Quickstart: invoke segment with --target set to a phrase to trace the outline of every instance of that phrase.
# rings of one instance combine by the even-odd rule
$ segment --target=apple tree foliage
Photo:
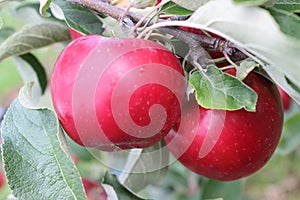
[[[18,96],[11,104],[6,114],[1,128],[2,146],[2,157],[11,194],[19,199],[87,199],[80,177],[79,169],[84,168],[83,174],[88,175],[92,171],[108,194],[117,199],[159,199],[163,198],[214,199],[221,198],[233,200],[242,198],[242,180],[224,183],[197,176],[177,165],[165,166],[170,154],[162,150],[163,143],[159,143],[150,148],[128,151],[128,155],[110,158],[110,154],[80,147],[67,138],[61,129],[57,118],[52,109],[48,87],[50,74],[44,61],[38,53],[50,46],[61,49],[71,41],[69,30],[71,28],[83,34],[98,34],[113,37],[128,37],[128,27],[120,26],[119,22],[97,11],[62,0],[9,1],[3,0],[0,4],[0,62],[9,58],[13,60],[24,80],[24,84]],[[190,83],[197,92],[208,96],[212,91],[220,103],[211,105],[211,100],[196,96],[198,103],[204,107],[231,110],[243,108],[254,112],[257,98],[255,93],[240,81],[250,71],[259,66],[273,79],[275,83],[286,91],[294,100],[292,108],[286,113],[283,134],[276,154],[287,155],[300,147],[299,129],[300,117],[298,105],[300,101],[300,1],[266,0],[200,0],[196,1],[176,0],[165,1],[159,12],[173,16],[191,16],[183,20],[162,20],[145,29],[149,31],[164,27],[182,26],[199,29],[216,34],[229,41],[249,57],[240,64],[236,79],[227,76],[217,68],[210,65],[207,71],[190,74]],[[174,52],[183,57],[188,53],[183,42],[169,36],[169,38],[158,36],[166,46],[171,46]],[[94,158],[108,162],[123,161],[123,169],[115,170],[99,163],[95,166]],[[229,86],[241,87],[240,93],[233,93],[229,98],[226,88],[219,87],[217,83],[226,80]],[[191,182],[198,185],[193,197],[177,192],[188,186]],[[70,153],[75,152],[83,161],[81,166],[75,166]],[[145,16],[152,8],[141,9],[133,8],[129,11]],[[155,150],[160,152],[154,156],[146,153]],[[54,52],[51,58],[52,64],[57,58]],[[136,170],[144,173],[130,173]],[[160,169],[152,171],[148,169]]]

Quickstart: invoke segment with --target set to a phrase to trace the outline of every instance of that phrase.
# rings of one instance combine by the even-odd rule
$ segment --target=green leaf
[[[202,199],[215,199],[219,198],[225,200],[240,200],[242,196],[242,182],[241,180],[229,182],[222,182],[214,180],[208,180],[204,186],[203,188]]]
[[[41,5],[39,2],[24,2],[15,8],[16,10],[17,11],[22,13],[23,12],[27,12],[25,11],[29,9],[27,8],[30,8],[35,11],[39,13],[38,17],[41,19],[38,20],[47,21],[53,20],[53,22],[58,22],[57,18],[53,17],[51,12],[46,12],[46,11],[49,7],[53,8],[52,7],[51,3],[48,7],[45,7],[44,11],[42,11],[46,13],[42,14],[42,18],[40,15],[40,11]],[[64,23],[63,20],[62,23]],[[22,10],[25,9],[24,11]]]
[[[299,132],[300,128],[300,112],[298,112],[287,119],[284,124],[282,135],[278,148],[276,149],[277,153],[281,154],[286,155],[294,151],[299,149],[300,143],[300,136]]]
[[[3,158],[5,165],[5,169],[9,184],[15,196],[19,199],[86,199],[85,193],[83,187],[79,174],[71,158],[67,153],[66,144],[63,136],[59,130],[59,124],[54,112],[48,109],[31,109],[24,107],[20,102],[20,96],[10,106],[4,119],[1,131],[3,140],[2,151],[3,149]]]
[[[268,10],[272,15],[278,24],[279,24],[281,31],[288,35],[292,37],[294,37],[300,40],[300,17],[299,17],[296,15],[283,10],[278,9],[274,8],[269,8]]]
[[[194,12],[192,11],[187,9],[180,6],[173,2],[169,2],[167,3],[162,7],[160,11],[164,13],[165,13],[178,16],[188,16],[192,14]]]
[[[292,13],[299,12],[300,12],[300,0],[277,0],[274,6],[275,8],[288,11],[289,12],[294,12]]]
[[[194,88],[196,93],[196,97],[198,104],[205,108],[209,108],[227,110],[237,110],[243,108],[249,111],[255,111],[256,103],[258,98],[256,92],[244,83],[237,79],[237,78],[222,72],[222,71],[213,65],[209,65],[206,71],[197,71],[191,74],[189,82]]]
[[[103,178],[103,183],[112,186],[115,191],[117,196],[119,200],[144,200],[143,198],[139,197],[138,196],[134,194],[120,183],[117,178],[116,175],[112,174],[106,173],[104,179]]]
[[[286,84],[285,77],[289,78],[296,86],[300,88],[300,64],[299,59],[300,45],[300,41],[295,38],[287,37],[280,29],[270,12],[260,7],[247,7],[233,4],[230,0],[220,0],[218,1],[210,1],[206,4],[198,9],[189,19],[185,24],[192,26],[212,32],[221,36],[229,40],[245,50],[246,50],[254,55],[252,58],[259,62],[276,83],[280,85],[291,96],[300,104],[300,94],[298,93]]]
[[[23,3],[16,7],[16,11],[21,11],[23,9],[28,8],[32,8],[34,10],[39,11],[40,5],[40,3],[36,2],[26,2],[24,3]]]
[[[29,64],[32,68],[36,74],[37,77],[42,91],[42,95],[44,93],[47,86],[47,77],[46,72],[44,68],[37,58],[32,54],[31,53],[27,53],[27,54],[20,55],[19,57]]]
[[[300,93],[300,88],[289,79],[285,77],[285,78],[287,82],[293,89],[299,93]]]
[[[12,35],[15,31],[13,28],[9,27],[3,27],[0,31],[0,43],[7,39],[10,35]]]
[[[102,23],[94,14],[93,15],[89,9],[81,7],[63,0],[53,0],[51,1],[59,7],[60,7],[63,13],[67,24],[74,29],[84,34],[101,34],[104,30],[103,26],[102,28]]]
[[[254,61],[250,59],[245,59],[247,60],[242,61],[236,71],[236,78],[240,80],[243,80],[254,68],[259,67],[259,64],[258,64]]]
[[[269,65],[265,65],[267,66],[264,66],[264,69],[273,80],[275,80],[276,84],[278,84],[284,91],[288,93],[290,97],[292,97],[295,101],[296,103],[300,104],[300,90],[299,86],[292,81],[287,77],[286,76],[283,71],[280,71],[280,70]]]
[[[39,0],[40,2],[40,4],[39,11],[42,16],[47,17],[51,15],[45,11],[49,8],[49,7],[51,3],[51,0]]]
[[[254,6],[263,5],[271,0],[233,0],[234,3],[236,3],[244,5],[249,5]]]
[[[127,160],[126,164],[119,177],[120,182],[133,191],[137,192],[141,190],[148,185],[156,183],[162,180],[168,171],[169,157],[169,152],[165,145],[161,142],[153,146],[145,149],[136,149],[132,150]]]
[[[11,56],[21,55],[29,52],[35,49],[41,48],[57,42],[62,42],[70,40],[70,36],[69,33],[68,28],[58,23],[45,22],[45,23],[36,24],[24,27],[24,28],[17,32],[12,35],[0,45],[0,61]]]
[[[29,53],[18,56],[12,57],[12,59],[16,65],[18,71],[21,76],[24,83],[28,83],[28,82],[32,83],[32,86],[30,95],[31,101],[33,105],[37,105],[40,101],[43,93],[45,99],[45,93],[47,85],[47,75],[45,70],[39,61],[33,54]]]
[[[64,25],[65,25],[64,16],[60,8],[54,4],[52,2],[46,10],[45,8],[46,15],[45,17],[41,17],[40,14],[38,14],[39,20],[43,21],[43,22],[47,21],[54,22],[58,22]],[[40,6],[40,3],[38,2],[25,2],[16,7],[16,11],[23,12],[25,12],[30,8],[38,13],[39,13]],[[48,9],[49,8],[51,9]],[[24,8],[24,11],[23,10]]]
[[[28,90],[28,92],[30,88],[30,93],[26,96],[30,97],[30,101],[29,103],[34,107],[38,104],[42,95],[42,90],[40,84],[37,83],[39,83],[37,75],[33,69],[28,63],[18,56],[19,57],[12,57],[12,59],[16,65],[17,68],[19,73],[22,78],[24,84],[28,86],[30,86]],[[20,95],[22,94],[24,93],[20,93]]]
[[[208,2],[210,0],[200,0],[194,1],[178,0],[172,0],[172,2],[174,2],[182,7],[187,9],[190,10],[194,11],[198,9],[200,7]]]

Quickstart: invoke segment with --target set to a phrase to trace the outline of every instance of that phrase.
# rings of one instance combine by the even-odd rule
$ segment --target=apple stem
[[[230,58],[228,54],[226,53],[228,52],[224,52],[224,55],[227,61],[233,66],[237,69],[238,67]]]
[[[126,8],[125,10],[122,14],[120,20],[121,23],[123,23],[125,17],[129,11],[132,6],[130,3]]]

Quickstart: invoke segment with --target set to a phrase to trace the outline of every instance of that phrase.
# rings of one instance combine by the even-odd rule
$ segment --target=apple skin
[[[278,89],[279,91],[281,96],[284,109],[286,111],[290,109],[292,101],[291,97],[280,87],[278,85]]]
[[[271,157],[277,146],[281,135],[283,124],[283,109],[280,95],[277,86],[262,76],[253,72],[251,72],[243,81],[258,93],[258,100],[256,108],[256,112],[249,112],[243,109],[232,111],[226,111],[203,108],[197,105],[192,101],[187,102],[183,110],[183,117],[180,124],[176,129],[172,129],[165,139],[168,147],[171,152],[179,161],[179,162],[192,171],[200,175],[213,179],[223,181],[230,181],[242,178],[250,175],[262,168]],[[201,155],[200,150],[206,138],[206,144],[211,144],[209,151]],[[225,72],[235,76],[235,70],[230,70]],[[187,118],[192,115],[196,117],[193,118]],[[210,129],[210,135],[207,134]],[[218,135],[218,137],[211,136]]]
[[[71,28],[69,28],[70,35],[72,39],[73,40],[74,40],[80,37],[85,36],[83,34]]]
[[[107,200],[108,198],[108,197],[104,189],[101,185],[96,182],[90,180],[86,178],[82,177],[82,181],[86,195],[87,195],[88,200]]]
[[[181,29],[185,31],[200,35],[207,35],[200,29],[198,29],[190,27],[180,26],[180,30]],[[212,33],[209,32],[210,35],[215,38],[223,39],[225,39],[220,36],[216,34]]]
[[[52,101],[60,122],[65,131],[74,141],[83,146],[95,148],[106,151],[113,151],[122,149],[145,148],[153,145],[162,139],[180,118],[181,107],[185,94],[185,86],[182,66],[174,54],[162,46],[149,40],[122,38],[107,38],[96,35],[89,35],[75,40],[66,47],[58,58],[53,71],[51,82]],[[162,127],[160,130],[152,130],[152,128]],[[132,126],[130,119],[134,122]],[[165,112],[161,112],[161,107]],[[160,108],[156,109],[158,104]],[[151,129],[142,129],[146,127]]]

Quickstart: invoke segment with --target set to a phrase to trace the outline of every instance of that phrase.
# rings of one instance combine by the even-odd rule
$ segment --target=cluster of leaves
[[[19,29],[5,25],[5,17],[0,17],[0,62],[7,58],[13,58],[20,71],[24,76],[24,82],[34,81],[34,85],[26,84],[17,99],[12,103],[7,113],[1,130],[3,141],[2,152],[6,173],[13,195],[21,199],[86,199],[79,173],[70,156],[69,145],[73,151],[83,151],[79,147],[66,141],[63,134],[60,130],[58,121],[53,111],[39,106],[39,100],[45,93],[47,86],[47,77],[45,68],[33,51],[57,42],[65,44],[70,41],[69,28],[70,27],[84,34],[123,35],[118,23],[110,18],[90,10],[62,0],[41,0],[37,2],[2,2],[4,6],[13,7],[15,12],[20,12],[24,9],[30,9],[38,11],[43,16]],[[257,95],[241,81],[247,72],[260,65],[276,83],[286,90],[296,101],[300,103],[300,64],[299,60],[300,46],[300,19],[296,14],[300,12],[300,5],[298,1],[289,2],[281,0],[243,0],[196,1],[174,0],[168,2],[162,7],[161,12],[178,16],[191,15],[187,21],[169,21],[155,24],[160,27],[171,26],[185,26],[202,29],[219,35],[233,42],[252,59],[238,63],[241,69],[236,79],[225,74],[219,69],[211,65],[205,70],[201,70],[191,74],[190,83],[196,91],[197,97],[198,103],[206,107],[233,110],[244,108],[254,112]],[[182,172],[177,165],[165,167],[170,155],[162,149],[160,143],[156,146],[136,152],[131,152],[122,173],[114,171],[119,174],[118,178],[110,174],[101,177],[103,186],[111,185],[119,199],[142,199],[131,192],[139,192],[150,184],[154,184],[152,189],[156,189],[157,183],[161,181],[162,177],[167,176],[164,183],[170,187],[164,190],[179,190],[173,181],[181,178],[187,187],[191,184],[184,180],[187,172]],[[194,196],[198,199],[209,199],[221,197],[231,199],[241,199],[241,181],[226,183],[222,183],[190,175],[195,184],[202,187]],[[299,129],[300,114],[297,113],[287,120],[283,138],[278,152],[285,153],[290,153],[300,146],[299,140],[295,140],[295,135]],[[186,56],[174,43],[175,53]],[[159,150],[159,156],[150,156],[146,153]],[[141,174],[131,173],[142,169],[146,172]],[[151,167],[159,170],[146,173]],[[240,95],[242,87],[245,95]],[[110,169],[103,167],[102,172]],[[186,199],[188,194],[182,194]],[[211,99],[218,99],[217,103]]]

